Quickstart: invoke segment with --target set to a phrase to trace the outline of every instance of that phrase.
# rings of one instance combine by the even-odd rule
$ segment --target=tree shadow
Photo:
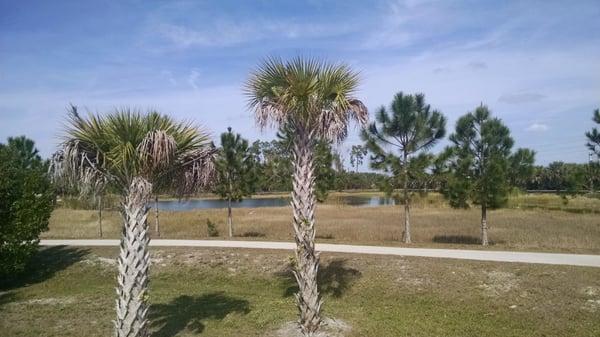
[[[255,231],[248,231],[238,236],[241,237],[265,237],[266,235],[266,234],[261,232]]]
[[[318,282],[319,290],[322,295],[330,295],[337,298],[342,296],[350,287],[352,283],[362,276],[361,272],[358,270],[350,267],[346,267],[347,259],[341,259],[333,259],[325,266],[320,266],[318,274]],[[288,297],[298,292],[299,289],[294,275],[292,271],[292,266],[288,266],[286,269],[275,274],[281,278],[284,291],[283,296]]]
[[[435,235],[432,240],[433,242],[438,243],[460,244],[475,245],[481,245],[481,238],[467,235]],[[490,240],[488,244],[493,245],[499,243],[503,243],[503,241],[496,241]]]
[[[0,290],[10,290],[28,285],[42,282],[53,277],[55,273],[67,268],[81,260],[89,253],[89,249],[84,249],[65,246],[53,246],[49,247],[41,247],[35,255],[31,259],[23,271],[23,272],[10,278],[0,280]]]
[[[246,314],[250,311],[249,302],[243,299],[234,298],[226,295],[220,291],[199,296],[189,296],[187,295],[179,296],[169,303],[163,304],[154,304],[150,306],[149,316],[152,328],[157,329],[152,335],[154,337],[172,337],[185,329],[189,329],[196,333],[202,333],[205,327],[203,321],[207,319],[223,319],[230,313],[236,312]]]

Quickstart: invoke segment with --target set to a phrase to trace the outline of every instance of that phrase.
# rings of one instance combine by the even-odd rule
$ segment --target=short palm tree
[[[81,117],[74,106],[69,116],[68,123],[61,149],[53,156],[51,167],[54,177],[80,189],[83,193],[91,193],[106,185],[111,185],[122,193],[121,211],[124,221],[118,261],[118,276],[115,329],[116,337],[147,337],[147,295],[149,259],[148,246],[149,242],[147,216],[149,199],[152,195],[154,186],[170,185],[181,195],[194,192],[208,183],[213,173],[213,159],[214,151],[207,135],[192,125],[173,121],[170,117],[154,112],[144,114],[126,109],[117,111],[104,116],[91,114],[86,118]]]
[[[279,59],[267,59],[250,77],[246,84],[245,90],[259,126],[264,127],[270,124],[280,128],[285,127],[292,129],[294,162],[292,199],[293,215],[293,223],[296,245],[296,263],[294,273],[300,289],[296,297],[300,313],[300,326],[304,335],[311,336],[318,330],[321,322],[320,311],[322,303],[317,286],[317,275],[319,263],[319,255],[315,251],[315,193],[314,148],[317,140],[341,141],[346,137],[349,122],[353,119],[363,124],[368,120],[367,110],[362,102],[354,97],[358,84],[358,74],[344,64],[330,64],[311,59],[296,58],[285,62]]]

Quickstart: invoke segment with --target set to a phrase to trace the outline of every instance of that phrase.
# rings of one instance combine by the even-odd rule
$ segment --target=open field
[[[478,336],[600,336],[600,268],[591,268],[463,261],[444,259],[377,257],[342,254],[323,254],[319,285],[325,295],[324,315],[343,321],[352,328],[345,336]],[[289,252],[187,248],[183,249],[152,249],[152,259],[150,299],[152,304],[150,311],[151,329],[155,337],[193,336],[285,336],[285,330],[277,332],[285,323],[297,319],[293,296],[295,282],[288,270]],[[116,248],[83,248],[53,247],[44,249],[32,263],[37,268],[27,273],[28,277],[4,289],[0,296],[0,330],[3,336],[88,336],[111,336],[113,315]]]
[[[598,214],[532,209],[503,209],[489,212],[490,236],[493,249],[595,253],[600,253],[600,218]],[[317,239],[321,242],[384,245],[397,245],[402,233],[402,208],[398,206],[358,207],[330,204],[320,204],[317,208]],[[417,204],[412,211],[413,247],[421,246],[445,248],[478,248],[480,214],[478,209],[456,210],[441,206],[430,206],[426,204]],[[291,209],[284,207],[267,208],[243,208],[233,209],[236,236],[246,239],[275,240],[292,240]],[[165,211],[160,212],[162,238],[194,239],[207,238],[207,218],[215,223],[222,239],[226,233],[226,210],[221,209],[179,212]],[[54,211],[50,223],[50,230],[43,234],[42,238],[97,238],[97,212],[88,210],[75,210],[60,208]],[[104,238],[119,238],[121,221],[117,211],[104,211]],[[151,212],[149,219],[152,229],[154,218]]]

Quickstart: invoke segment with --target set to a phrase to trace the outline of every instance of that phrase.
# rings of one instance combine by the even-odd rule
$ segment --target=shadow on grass
[[[353,282],[362,276],[361,272],[355,268],[346,267],[347,259],[333,259],[326,265],[321,265],[318,274],[318,280],[319,290],[322,295],[330,295],[337,298],[342,296],[345,291],[349,289]],[[290,265],[285,270],[276,274],[277,276],[281,278],[284,289],[284,296],[287,297],[297,293],[299,290]]]
[[[240,313],[247,314],[250,310],[248,301],[228,296],[220,292],[215,292],[196,297],[184,295],[176,298],[168,304],[154,304],[150,306],[149,316],[152,328],[157,329],[152,335],[154,337],[173,337],[186,328],[196,333],[202,333],[205,327],[203,321],[207,319],[223,319],[230,313]]]
[[[433,237],[432,241],[436,243],[462,244],[473,245],[481,245],[481,238],[467,235],[437,235]],[[504,243],[503,241],[495,242],[497,241],[490,240],[488,244],[493,245],[499,243]]]
[[[260,232],[256,231],[248,231],[240,235],[240,237],[264,237],[266,236],[265,233]]]
[[[54,246],[50,247],[41,247],[35,255],[31,259],[23,272],[11,278],[0,280],[0,290],[8,290],[25,286],[31,284],[39,283],[51,278],[55,273],[65,269],[83,259],[89,253],[89,249],[85,249],[63,246]]]

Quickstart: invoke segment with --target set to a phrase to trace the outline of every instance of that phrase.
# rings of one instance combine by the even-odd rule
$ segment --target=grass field
[[[600,268],[591,268],[460,261],[444,259],[377,257],[342,254],[323,254],[320,275],[320,285],[325,297],[324,315],[344,322],[352,328],[344,336],[454,336],[459,337],[478,336],[527,336],[600,336]],[[285,323],[297,319],[293,296],[295,284],[288,269],[289,252],[209,249],[153,249],[150,290],[152,337],[192,336],[286,336]],[[0,335],[13,337],[38,336],[110,336],[112,332],[116,248],[79,248],[53,247],[44,249],[34,261],[27,277],[0,292]]]
[[[508,208],[489,212],[490,238],[493,243],[492,249],[580,252],[600,253],[600,217],[595,213],[543,209],[544,201],[547,206],[561,201],[559,197],[549,198],[545,196],[524,196],[512,204],[537,202],[538,207]],[[333,203],[319,204],[317,208],[317,239],[322,242],[332,242],[383,245],[397,245],[402,233],[403,212],[401,206],[355,207]],[[470,248],[478,249],[480,213],[479,209],[461,210],[451,209],[436,195],[416,200],[412,213],[412,236],[416,246]],[[267,208],[241,208],[233,210],[236,239],[283,240],[292,240],[290,220],[292,211],[286,207]],[[162,238],[208,238],[206,220],[215,222],[222,239],[226,233],[226,210],[221,209],[179,212],[160,212]],[[54,211],[50,223],[50,230],[43,234],[43,238],[98,238],[97,215],[96,211],[59,208]],[[103,225],[105,238],[118,238],[120,234],[121,219],[117,211],[105,211]],[[597,201],[597,199],[582,198],[568,202],[578,207]],[[152,212],[149,217],[152,229],[154,218]]]

